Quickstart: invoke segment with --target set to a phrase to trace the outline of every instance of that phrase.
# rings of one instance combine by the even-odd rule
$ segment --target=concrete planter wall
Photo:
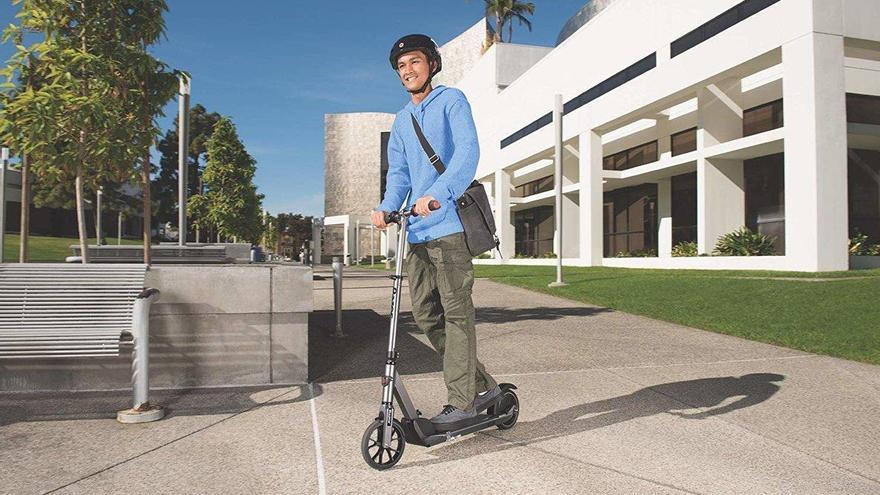
[[[867,269],[880,268],[880,256],[850,256],[850,269]]]
[[[173,265],[153,266],[147,273],[146,285],[161,290],[161,297],[152,308],[150,322],[150,380],[152,388],[165,387],[169,388],[308,382],[308,314],[313,309],[312,272],[308,267],[284,265],[255,264],[251,265]],[[130,348],[115,358],[52,359],[33,361],[0,360],[0,391],[67,390],[105,390],[130,388],[131,372]]]

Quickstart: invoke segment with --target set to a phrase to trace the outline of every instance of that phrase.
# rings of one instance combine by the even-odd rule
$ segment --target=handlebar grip
[[[399,220],[400,216],[399,212],[395,211],[391,212],[383,212],[384,214],[384,220],[385,224],[397,223]]]
[[[432,200],[428,205],[429,210],[434,211],[440,209],[441,205],[441,203],[437,200]]]

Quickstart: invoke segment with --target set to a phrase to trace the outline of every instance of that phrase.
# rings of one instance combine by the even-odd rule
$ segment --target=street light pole
[[[562,124],[563,102],[561,94],[556,94],[554,101],[553,119],[555,126],[555,151],[554,155],[555,167],[554,179],[555,193],[555,212],[556,242],[555,248],[557,260],[556,281],[547,285],[550,287],[556,287],[568,285],[563,282],[562,271],[562,248],[563,244],[562,231],[562,206],[563,202],[562,191],[562,177],[563,173],[562,160],[562,146],[563,134]]]
[[[7,169],[9,158],[9,149],[4,146],[0,152],[0,179],[0,263],[3,263],[4,254],[6,218],[6,199],[5,195],[6,191],[7,175]]]
[[[187,223],[186,214],[187,188],[187,160],[189,140],[189,109],[191,86],[191,78],[186,73],[178,73],[179,83],[179,95],[178,99],[179,107],[178,125],[179,155],[179,167],[178,171],[179,185],[179,217],[178,221],[179,235],[179,246],[186,246]]]
[[[101,241],[102,239],[102,199],[103,193],[102,188],[99,188],[97,192],[96,209],[96,245],[99,246],[103,243]]]

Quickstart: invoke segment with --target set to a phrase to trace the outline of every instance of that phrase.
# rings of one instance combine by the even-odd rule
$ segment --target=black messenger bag
[[[495,234],[496,229],[490,204],[484,186],[475,179],[456,201],[456,209],[463,227],[467,248],[472,256],[477,256],[492,249],[498,249],[499,241]],[[440,158],[434,151],[424,135],[414,115],[411,114],[413,126],[425,153],[439,174],[443,174],[445,167]]]

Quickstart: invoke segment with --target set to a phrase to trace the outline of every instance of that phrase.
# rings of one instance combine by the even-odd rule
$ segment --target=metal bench
[[[228,256],[226,246],[182,246],[172,245],[154,245],[152,249],[152,262],[157,264],[176,263],[227,263],[234,261]],[[91,245],[87,247],[91,263],[137,263],[143,260],[143,247],[136,245]],[[77,263],[81,262],[81,249],[79,245],[70,245],[73,255],[69,257],[65,261]]]
[[[152,302],[158,298],[160,291],[144,287],[147,265],[137,264],[96,265],[38,264],[20,264],[0,263],[0,359],[68,358],[118,356],[121,344],[131,338],[134,345],[132,372],[134,403],[132,409],[117,412],[117,419],[124,423],[144,422],[157,420],[164,416],[164,409],[149,403],[149,312]]]

